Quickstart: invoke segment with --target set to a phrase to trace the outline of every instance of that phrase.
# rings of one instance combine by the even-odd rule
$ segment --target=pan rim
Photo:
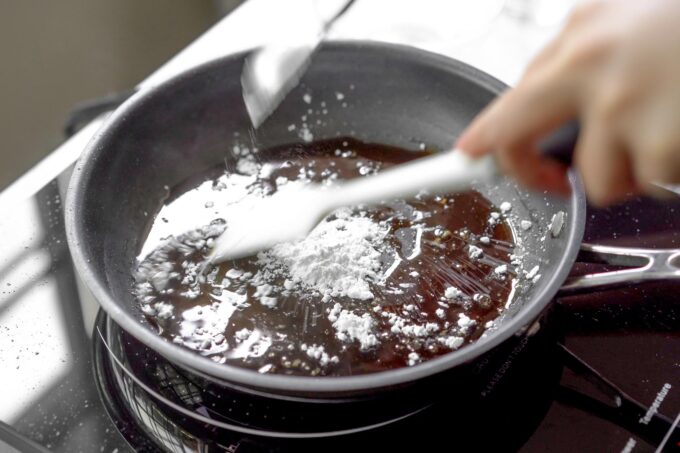
[[[243,58],[247,51],[220,57],[193,67],[155,86],[138,91],[111,114],[86,146],[75,167],[69,183],[65,207],[65,224],[68,244],[76,271],[100,305],[120,327],[143,343],[169,360],[224,381],[255,389],[307,394],[328,395],[369,391],[407,384],[445,371],[469,362],[502,343],[519,332],[537,317],[556,295],[576,259],[585,227],[585,198],[579,177],[573,172],[570,176],[572,194],[568,202],[571,212],[565,251],[553,265],[555,269],[548,282],[517,315],[503,325],[492,335],[457,350],[414,366],[360,375],[336,377],[315,377],[260,374],[255,371],[232,365],[219,364],[167,340],[148,329],[115,301],[105,284],[97,279],[84,249],[78,245],[84,241],[85,225],[78,211],[88,193],[84,190],[98,155],[110,148],[100,145],[137,105],[179,83],[231,61]],[[335,41],[324,44],[320,52],[337,51],[350,51],[386,53],[413,62],[472,79],[495,94],[499,94],[507,86],[497,79],[461,61],[405,45],[368,41]]]

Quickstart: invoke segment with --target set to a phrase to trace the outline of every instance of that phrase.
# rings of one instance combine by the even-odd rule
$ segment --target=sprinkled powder
[[[460,312],[459,317],[457,323],[459,327],[466,328],[476,323],[474,321],[466,315]]]
[[[380,267],[380,253],[378,249],[386,232],[380,225],[367,218],[352,215],[348,209],[336,212],[336,218],[322,222],[304,239],[296,242],[278,244],[267,251],[258,254],[259,263],[267,274],[277,274],[282,270],[287,273],[294,284],[298,284],[306,288],[311,288],[333,297],[349,297],[355,299],[366,300],[374,297],[368,282],[378,280]]]
[[[473,245],[469,245],[468,248],[468,253],[470,258],[473,259],[479,259],[483,254],[483,250],[480,248]]]
[[[445,291],[445,297],[450,300],[458,298],[462,295],[462,293],[458,288],[452,287],[447,287]]]
[[[359,341],[361,349],[367,349],[378,344],[378,340],[372,332],[374,322],[370,315],[366,313],[360,316],[346,310],[341,310],[333,324],[337,332],[336,336],[343,341],[347,339]]]
[[[304,124],[299,128],[299,131],[298,136],[305,142],[310,142],[314,139],[314,135],[313,134],[310,130],[306,123],[302,123]]]
[[[494,273],[498,275],[504,275],[508,270],[508,266],[505,264],[497,266],[494,270]]]
[[[462,345],[464,341],[465,340],[461,337],[457,336],[450,336],[446,337],[440,337],[439,341],[447,347],[451,349],[456,349]]]
[[[526,274],[526,278],[530,280],[531,279],[532,279],[538,274],[539,270],[539,266],[537,265],[536,265]]]

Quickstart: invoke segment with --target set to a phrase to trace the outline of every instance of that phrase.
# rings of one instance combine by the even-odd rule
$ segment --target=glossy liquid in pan
[[[310,291],[294,291],[288,295],[278,295],[276,308],[264,307],[254,296],[254,286],[229,278],[229,292],[239,291],[248,294],[250,304],[232,312],[215,353],[201,352],[216,361],[269,373],[309,376],[341,376],[378,372],[413,365],[408,356],[415,351],[422,362],[452,351],[438,339],[448,336],[446,332],[464,338],[464,346],[476,340],[484,333],[487,322],[494,320],[502,313],[512,291],[512,269],[510,256],[514,251],[513,232],[503,216],[496,222],[489,222],[491,213],[501,212],[476,190],[463,193],[425,196],[410,200],[389,203],[366,210],[373,222],[385,221],[390,231],[384,242],[390,248],[381,256],[382,272],[390,269],[395,260],[394,250],[401,260],[385,282],[370,284],[374,299],[364,300],[337,297],[322,301],[321,296]],[[385,168],[417,158],[421,154],[386,145],[366,144],[346,137],[313,143],[275,147],[256,153],[260,163],[269,162],[275,169],[257,180],[257,184],[276,189],[277,178],[295,181],[301,171],[310,171],[312,182],[322,182],[331,171],[341,179],[361,177],[362,168]],[[262,269],[255,258],[246,258],[221,264],[200,287],[202,292],[195,299],[181,296],[186,290],[176,278],[170,285],[173,294],[159,295],[159,300],[174,306],[174,315],[169,318],[146,317],[167,340],[180,339],[183,313],[210,306],[222,291],[220,284],[230,269],[253,275]],[[336,302],[358,316],[366,315],[375,321],[374,331],[379,341],[377,346],[362,350],[357,342],[339,340],[327,313]],[[439,326],[438,333],[416,338],[392,333],[388,315],[393,313],[415,325],[433,324]],[[185,194],[193,196],[192,188],[205,181],[207,175],[198,175],[171,192],[168,205]],[[207,248],[187,256],[175,252],[168,258],[178,272],[182,272],[181,262],[187,260],[199,263],[205,259]],[[325,354],[338,357],[337,363],[320,363],[300,347],[304,345],[323,345]],[[212,209],[214,203],[192,198],[192,206],[196,211]],[[461,290],[464,296],[449,301],[443,296],[449,286]],[[481,259],[470,259],[468,245],[480,247],[485,253]],[[456,324],[462,312],[475,323],[463,330]],[[246,342],[236,334],[243,329],[248,333],[257,331],[257,340]],[[414,210],[421,212],[425,219],[414,223],[408,216]],[[420,224],[424,230],[414,243],[414,224]],[[511,273],[497,274],[494,269],[505,264]],[[165,217],[154,220],[169,228]],[[214,171],[218,176],[225,171],[222,166]],[[413,255],[415,245],[420,251]]]

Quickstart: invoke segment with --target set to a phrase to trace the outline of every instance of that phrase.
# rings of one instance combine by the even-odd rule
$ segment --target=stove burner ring
[[[309,432],[289,432],[250,428],[224,422],[210,418],[192,411],[174,402],[169,400],[146,384],[124,365],[111,349],[99,327],[96,325],[96,330],[113,364],[137,385],[156,400],[178,412],[195,420],[215,427],[245,434],[277,438],[300,439],[325,438],[353,434],[371,430],[392,424],[405,419],[428,409],[431,404],[405,414],[382,422],[350,429],[331,431]]]

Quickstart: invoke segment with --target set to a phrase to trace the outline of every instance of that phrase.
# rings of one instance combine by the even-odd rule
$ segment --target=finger
[[[546,191],[567,197],[571,192],[571,187],[568,176],[568,167],[563,164],[554,161],[550,159],[543,159],[538,170],[539,174],[536,189]]]
[[[592,50],[590,45],[574,45],[575,38],[583,34],[582,30],[593,18],[607,10],[605,2],[589,2],[574,9],[567,24],[561,31],[529,64],[520,84],[484,111],[459,138],[457,146],[475,157],[489,152],[496,148],[509,148],[513,142],[528,142],[545,134],[558,125],[576,116],[579,102],[579,91],[583,91],[579,67],[583,57],[599,53]],[[574,52],[573,47],[578,48],[578,52]],[[594,46],[595,50],[602,46]]]
[[[575,163],[582,177],[588,199],[592,203],[597,206],[605,206],[624,199],[637,191],[631,159],[628,153],[615,137],[611,130],[605,126],[605,123],[597,120],[586,120],[575,152]]]
[[[479,156],[495,150],[512,149],[521,144],[531,143],[552,130],[562,123],[576,116],[577,105],[574,85],[568,75],[561,74],[556,70],[557,66],[553,65],[539,75],[526,78],[514,89],[502,96],[477,117],[457,142],[456,146],[472,156]]]
[[[496,104],[500,102],[498,98],[479,113],[475,119],[458,139],[456,146],[473,155],[480,155],[490,151],[486,149],[479,149],[484,147],[478,140],[476,136],[481,132],[482,124],[486,122],[486,118],[492,110],[496,108]],[[543,48],[532,60],[527,66],[523,79],[529,78],[531,74],[537,73],[550,64],[563,46],[564,29],[560,35]]]
[[[567,176],[567,167],[551,159],[541,156],[537,148],[529,146],[518,146],[500,152],[497,157],[499,165],[503,171],[517,179],[521,184],[532,189],[539,190],[545,190],[563,195],[568,195],[570,191],[570,187]]]
[[[666,114],[657,114],[653,118],[649,118],[639,124],[637,136],[631,138],[634,148],[636,178],[639,185],[645,185],[652,183],[676,184],[680,182],[680,160],[677,156],[680,152],[680,133],[675,123],[678,119],[670,112],[663,112]]]

